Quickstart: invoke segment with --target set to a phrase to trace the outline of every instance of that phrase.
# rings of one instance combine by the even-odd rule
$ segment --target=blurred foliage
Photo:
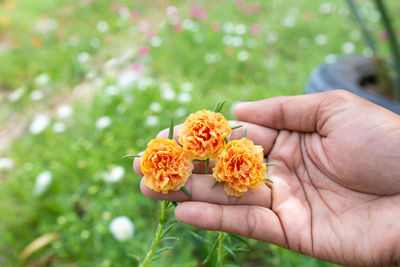
[[[159,201],[144,198],[139,189],[140,178],[132,171],[132,160],[121,156],[140,152],[159,131],[168,126],[171,117],[179,124],[191,112],[204,108],[213,109],[219,100],[228,101],[223,111],[227,118],[233,118],[228,108],[238,101],[256,100],[274,96],[302,93],[310,71],[324,60],[331,61],[341,54],[370,53],[363,46],[360,33],[353,26],[347,7],[342,0],[320,1],[301,0],[295,1],[202,1],[181,3],[177,1],[90,1],[28,1],[4,0],[0,3],[0,92],[5,96],[1,100],[0,128],[14,115],[18,114],[26,119],[28,128],[2,156],[12,160],[13,167],[0,167],[0,265],[113,266],[135,265],[137,261],[133,255],[144,256],[151,242],[157,223]],[[163,246],[172,245],[175,249],[164,252],[157,261],[160,266],[200,266],[217,234],[178,224],[170,234],[179,237],[178,241],[166,241]],[[275,246],[253,240],[248,240],[250,251],[237,254],[243,266],[327,266],[331,265]],[[119,216],[127,216],[135,225],[134,237],[122,242],[115,240],[109,230],[110,221]],[[59,238],[38,250],[23,263],[19,257],[24,248],[37,237],[50,232],[61,233]],[[368,21],[372,32],[379,36],[379,20],[372,4],[363,1],[361,12]],[[88,88],[90,97],[73,102],[63,102],[75,86],[82,83]],[[34,194],[37,176],[44,171],[51,171],[52,181],[42,194]],[[113,183],[107,182],[106,176],[116,166],[124,167],[125,173],[121,179]],[[37,114],[46,114],[50,120],[33,131]],[[72,108],[73,114],[69,116],[60,111],[60,101]],[[239,245],[238,240],[228,240],[226,244],[233,247]],[[235,264],[235,259],[227,253],[226,263]],[[393,2],[393,9],[399,11],[400,5]],[[171,209],[167,215],[171,220],[174,216]],[[20,95],[11,96],[21,88]]]

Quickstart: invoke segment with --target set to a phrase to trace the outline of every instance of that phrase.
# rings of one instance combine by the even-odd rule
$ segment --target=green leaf
[[[155,251],[156,254],[157,252],[157,254],[167,250],[171,250],[174,248],[171,246],[165,246],[167,247],[160,248]]]
[[[207,256],[203,261],[202,263],[205,264],[211,259],[212,255],[216,249],[217,247],[218,242],[219,244],[219,238],[217,238],[214,242]]]
[[[185,187],[182,187],[181,190],[183,192],[191,199],[192,199],[192,197],[190,193],[189,193]]]
[[[277,166],[277,164],[269,163],[263,163],[267,166]]]
[[[207,159],[206,162],[206,167],[205,172],[207,175],[209,168],[209,159]]]
[[[240,264],[240,260],[239,259],[235,253],[235,252],[231,250],[228,246],[224,245],[223,244],[224,249],[229,253],[237,264]]]
[[[227,101],[221,101],[223,102],[218,102],[216,107],[215,110],[216,113],[221,112],[221,111],[223,107],[226,102]]]
[[[248,241],[244,238],[240,236],[238,236],[234,234],[229,234],[229,236],[240,241],[240,242],[245,243],[248,247],[249,245]]]
[[[127,155],[123,156],[123,158],[132,157],[141,157],[141,155]]]
[[[170,120],[170,125],[169,130],[168,139],[172,139],[171,140],[173,139],[174,127],[173,119]]]
[[[271,183],[275,183],[273,181],[267,178],[266,181]]]
[[[176,241],[181,240],[177,237],[166,237],[161,240],[160,239],[160,243],[161,241],[174,240]]]
[[[175,225],[176,224],[171,224],[173,225],[170,225],[164,229],[160,237],[162,240],[163,236],[164,238],[165,236]]]
[[[194,238],[195,238],[204,243],[208,245],[210,245],[210,242],[206,239],[198,234],[194,232],[190,232]]]
[[[243,125],[238,125],[230,128],[232,129],[230,130],[233,130],[243,127]]]
[[[219,181],[215,181],[212,186],[211,188],[213,188],[219,184],[220,182]]]
[[[247,127],[244,131],[243,136],[243,138],[246,138],[247,136]]]

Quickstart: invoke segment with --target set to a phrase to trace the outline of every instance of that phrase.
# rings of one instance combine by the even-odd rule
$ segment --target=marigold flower
[[[216,166],[213,170],[213,175],[217,181],[224,183],[224,188],[226,193],[231,196],[240,196],[247,192],[249,188],[260,188],[264,185],[267,178],[267,168],[263,162],[263,147],[256,145],[250,140],[246,138],[242,138],[242,139],[229,142],[216,160]]]
[[[164,194],[171,190],[175,191],[179,190],[184,186],[192,172],[193,167],[193,163],[192,163],[188,153],[184,151],[182,147],[177,144],[175,140],[156,138],[148,143],[147,147],[140,159],[141,169],[145,177],[145,184],[154,191],[163,193]]]
[[[225,139],[231,135],[232,130],[229,124],[222,114],[206,110],[201,110],[189,116],[185,121],[182,128],[179,133],[179,142],[182,144],[183,148],[191,154],[192,158],[200,160],[213,159],[222,151],[225,145]]]

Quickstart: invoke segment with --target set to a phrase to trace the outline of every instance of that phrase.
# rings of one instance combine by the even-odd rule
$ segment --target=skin
[[[141,191],[148,197],[182,202],[175,209],[176,218],[180,221],[203,229],[229,232],[275,244],[314,257],[339,264],[357,266],[382,266],[395,265],[400,259],[400,116],[350,93],[340,90],[320,94],[278,97],[255,102],[240,103],[234,108],[234,113],[239,122],[231,122],[231,126],[240,125],[246,126],[235,130],[230,139],[241,139],[244,128],[248,128],[248,138],[262,146],[268,162],[278,164],[268,168],[268,176],[273,182],[260,189],[251,190],[240,198],[225,195],[222,184],[211,190],[214,180],[210,174],[204,174],[204,166],[197,165],[186,187],[192,195],[191,201],[181,192],[171,192],[165,195],[154,192],[141,183]],[[141,175],[139,161],[135,158],[134,167],[137,173]],[[167,131],[163,130],[158,136],[167,138]],[[181,125],[175,128],[176,135]]]

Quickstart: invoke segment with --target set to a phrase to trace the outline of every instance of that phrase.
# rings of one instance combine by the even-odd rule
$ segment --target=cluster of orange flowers
[[[176,191],[182,189],[192,172],[193,168],[193,160],[215,160],[215,168],[213,168],[213,176],[219,182],[224,184],[224,188],[226,193],[231,196],[240,196],[247,192],[249,188],[259,188],[263,186],[267,177],[267,168],[263,161],[263,147],[256,145],[245,137],[239,140],[227,141],[231,134],[232,130],[229,124],[222,114],[206,110],[201,110],[189,116],[185,121],[182,128],[179,133],[179,141],[182,147],[173,140],[157,138],[148,143],[147,147],[140,159],[141,169],[145,177],[145,184],[154,191],[166,194],[169,190]]]

